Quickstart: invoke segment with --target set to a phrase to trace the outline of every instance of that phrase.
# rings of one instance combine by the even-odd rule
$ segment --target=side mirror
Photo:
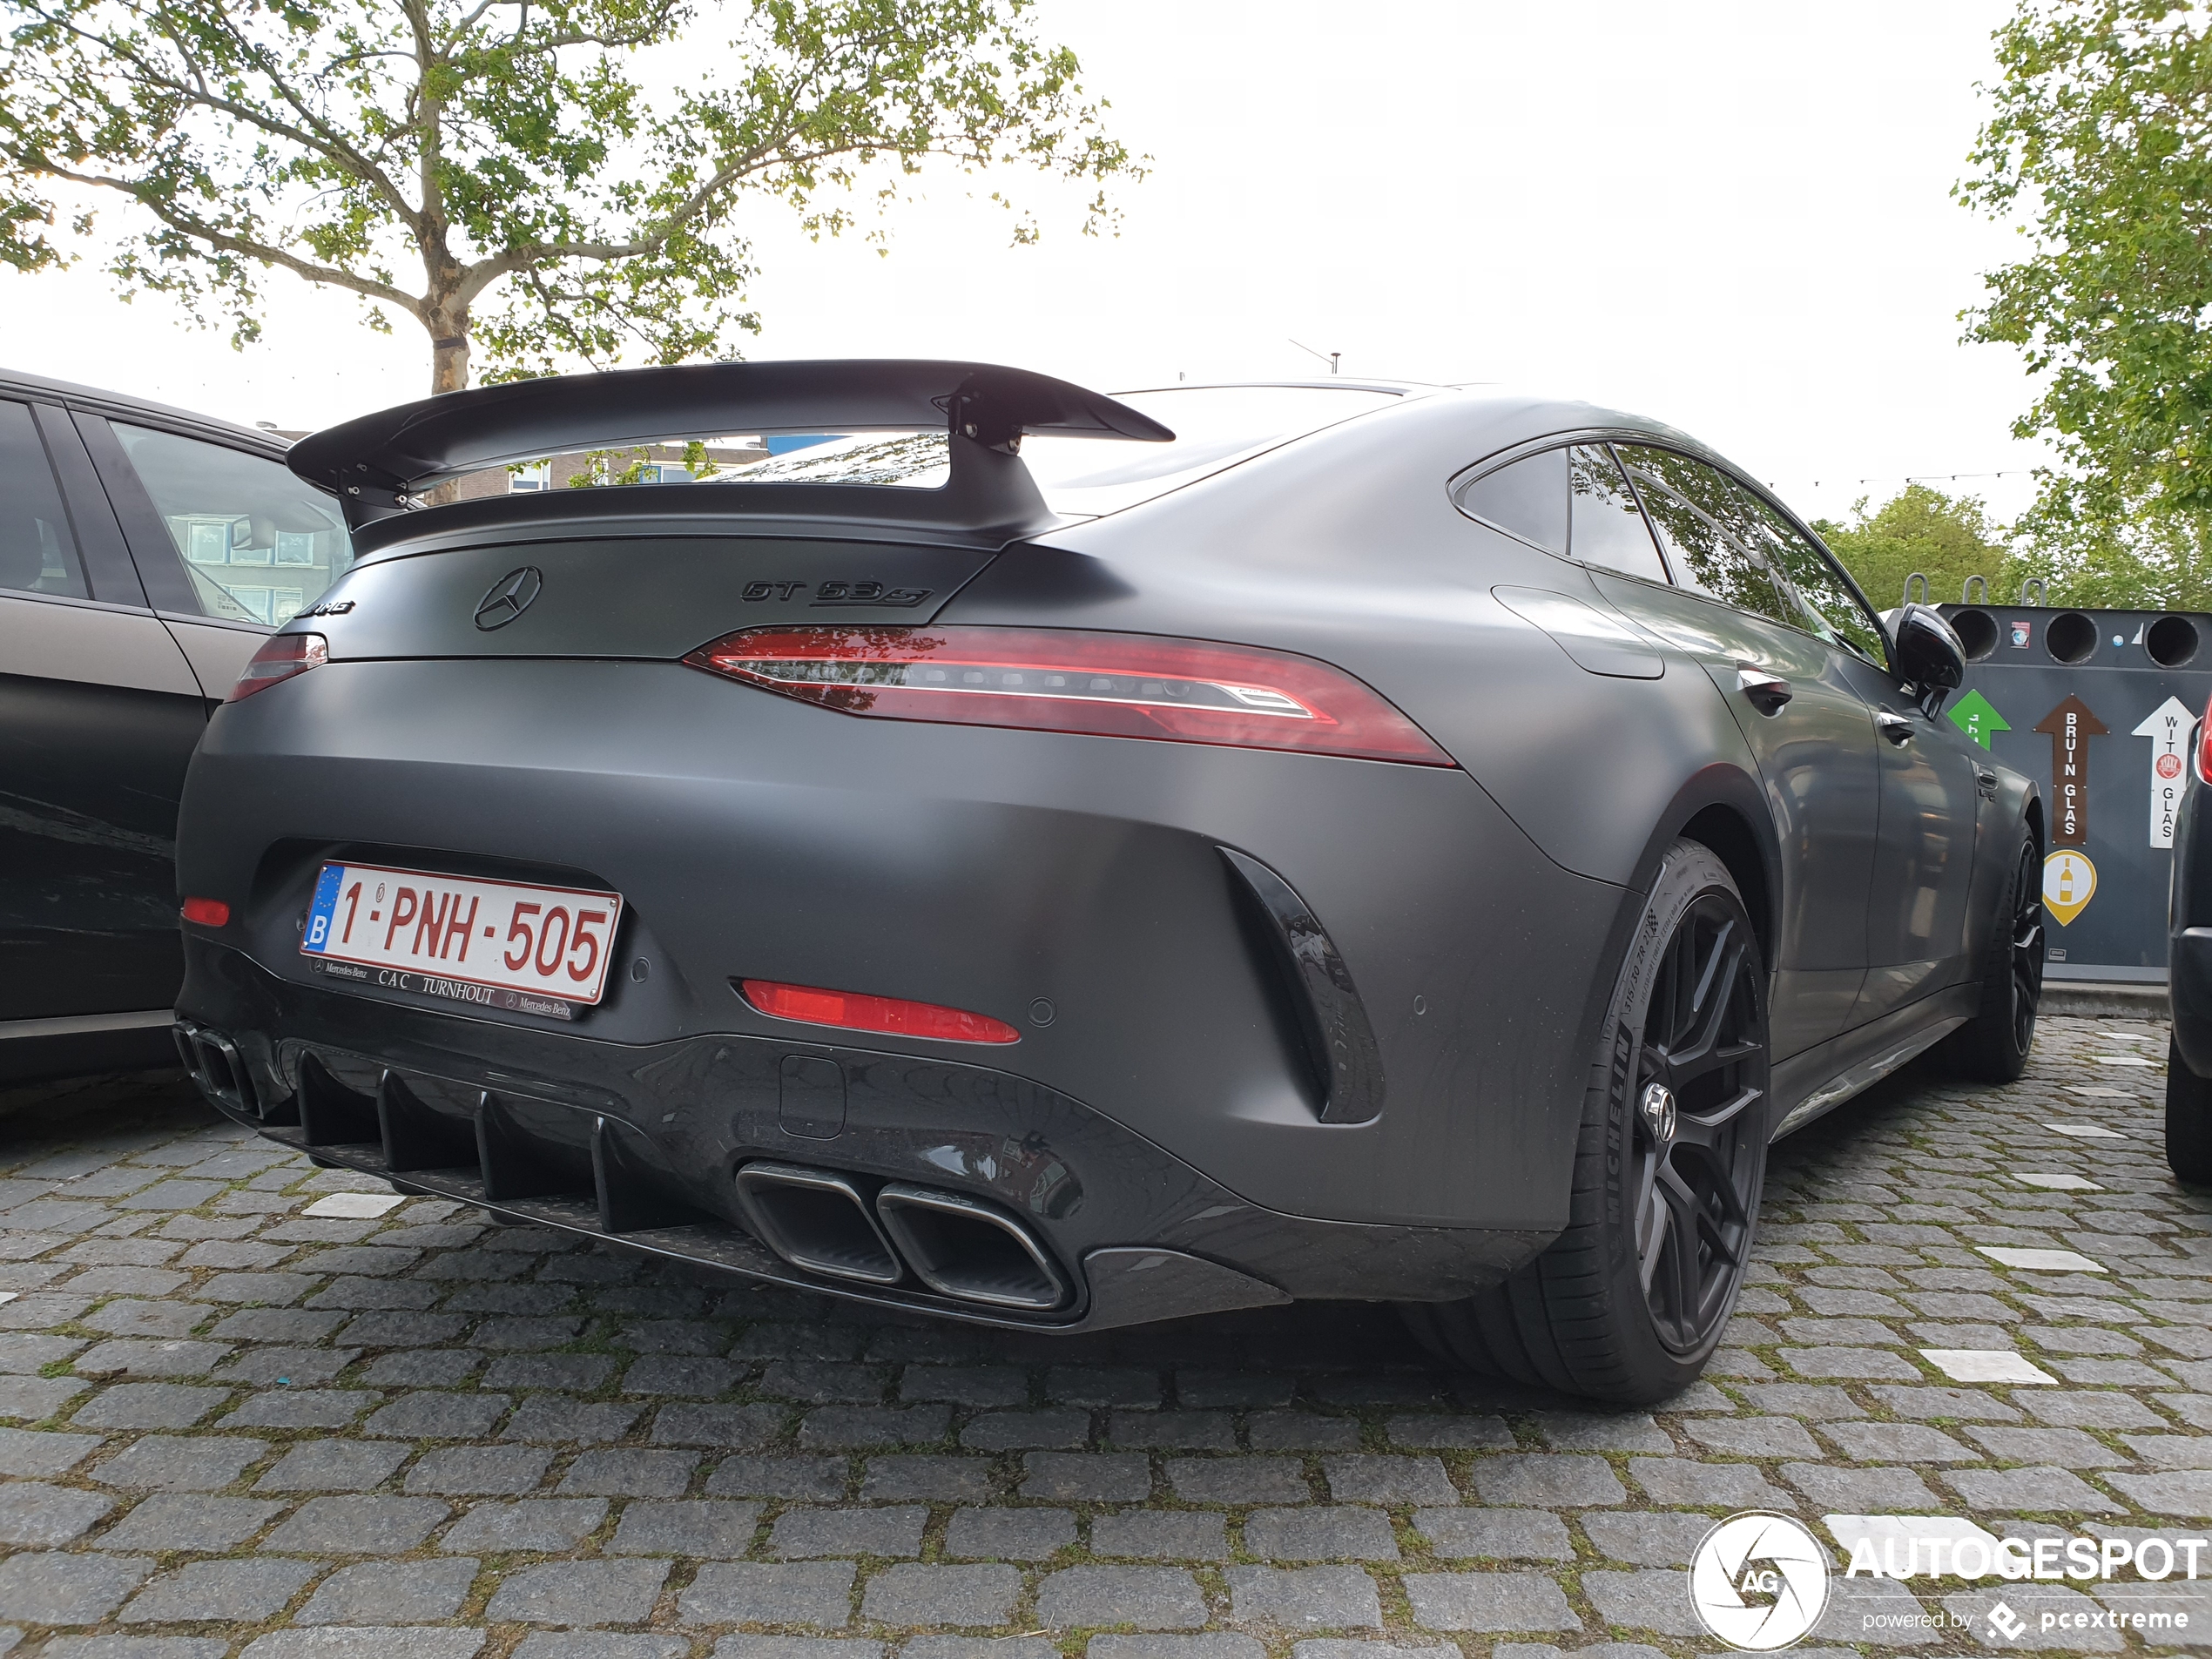
[[[1898,674],[1921,698],[1939,707],[1945,695],[1963,685],[1967,664],[1962,643],[1950,624],[1935,610],[1915,602],[1902,606],[1893,624],[1894,664]]]

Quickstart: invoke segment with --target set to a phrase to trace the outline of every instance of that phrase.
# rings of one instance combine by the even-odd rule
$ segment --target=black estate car
[[[349,559],[347,533],[334,497],[284,468],[285,445],[266,435],[133,399],[17,374],[0,374],[0,1081],[174,1062],[171,1009],[182,974],[173,860],[176,810],[188,759],[208,718],[265,637],[319,597]]]
[[[1592,1397],[1649,1401],[1684,1386],[1716,1345],[1746,1270],[1769,1143],[1937,1043],[1973,1076],[2019,1075],[2040,995],[2040,799],[1935,714],[1964,671],[1956,636],[1921,606],[1885,624],[1802,522],[1728,461],[1656,421],[1491,390],[1370,384],[1184,388],[1109,398],[1031,373],[959,362],[845,361],[672,368],[486,388],[369,415],[300,441],[287,464],[345,502],[357,561],[269,640],[210,724],[187,779],[179,840],[187,963],[179,1030],[204,1089],[226,1112],[321,1160],[648,1252],[879,1304],[1021,1330],[1084,1331],[1305,1298],[1388,1299],[1455,1360]],[[719,481],[417,506],[436,480],[564,450],[752,431],[845,435]]]

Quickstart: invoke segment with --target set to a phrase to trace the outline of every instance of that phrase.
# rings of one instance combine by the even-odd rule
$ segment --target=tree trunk
[[[467,334],[467,314],[433,322],[433,370],[431,392],[435,395],[463,390],[469,384],[470,347]]]

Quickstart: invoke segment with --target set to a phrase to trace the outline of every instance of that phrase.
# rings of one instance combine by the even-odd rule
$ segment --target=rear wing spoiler
[[[286,462],[297,476],[339,494],[349,524],[357,527],[412,509],[421,489],[461,474],[563,454],[750,433],[947,430],[951,463],[950,481],[938,490],[799,482],[700,483],[684,488],[689,513],[707,505],[694,491],[716,490],[716,510],[881,519],[887,495],[898,497],[899,516],[946,528],[1020,533],[1053,521],[1017,453],[1024,432],[1150,442],[1172,442],[1172,431],[1132,408],[1064,381],[1008,367],[949,361],[854,359],[700,364],[543,378],[479,388],[374,413],[312,434],[291,447]]]

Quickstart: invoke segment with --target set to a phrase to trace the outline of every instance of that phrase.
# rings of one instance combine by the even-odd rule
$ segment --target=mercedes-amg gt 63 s
[[[178,854],[188,966],[177,1032],[200,1085],[222,1109],[320,1160],[669,1259],[988,1326],[1075,1332],[1304,1298],[1388,1299],[1449,1360],[1588,1398],[1649,1402],[1683,1388],[1711,1355],[1744,1278],[1770,1143],[1937,1043],[1968,1075],[2010,1078],[2024,1066],[2040,988],[2040,800],[1935,713],[1964,671],[1956,637],[1925,608],[1879,618],[1804,524],[1739,469],[1665,424],[1590,406],[1484,390],[1338,382],[1097,394],[1034,374],[971,363],[874,361],[708,365],[499,385],[366,416],[298,442],[288,466],[345,502],[357,557],[342,579],[270,638],[210,724],[187,778]],[[758,432],[835,435],[717,479],[423,504],[442,479],[551,455]]]

